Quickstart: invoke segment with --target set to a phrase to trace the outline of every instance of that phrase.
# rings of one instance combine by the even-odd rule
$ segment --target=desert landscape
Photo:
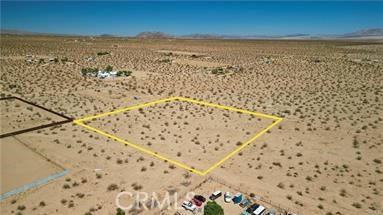
[[[178,193],[178,206],[185,200],[184,194],[192,191],[208,197],[215,190],[229,191],[233,194],[239,192],[269,208],[274,208],[281,214],[287,211],[308,215],[322,214],[329,215],[383,214],[383,42],[379,40],[273,40],[142,38],[59,36],[20,36],[3,34],[1,38],[0,75],[1,97],[16,96],[74,119],[79,119],[162,99],[178,96],[280,117],[282,121],[207,174],[199,175],[155,157],[74,123],[66,123],[1,139],[1,195],[14,187],[66,169],[66,175],[34,188],[3,199],[0,204],[2,214],[116,214],[116,195],[122,191],[138,191],[163,194],[167,192]],[[273,120],[181,101],[172,101],[89,120],[84,123],[202,171],[206,170],[273,122]],[[7,100],[1,102],[1,132],[5,133],[62,120],[59,117],[19,102]],[[101,70],[109,66],[118,71],[130,71],[125,77],[100,78],[82,75],[82,69],[87,68]],[[147,209],[138,208],[129,210],[126,214],[192,214],[182,210],[154,208]],[[243,210],[227,205],[222,200],[216,201],[223,206],[227,215],[238,214]],[[18,162],[17,156],[28,160]],[[32,161],[37,155],[39,162]]]

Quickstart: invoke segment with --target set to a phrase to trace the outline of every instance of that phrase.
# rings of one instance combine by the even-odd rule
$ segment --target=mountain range
[[[278,35],[231,35],[209,34],[197,34],[177,35],[173,35],[162,32],[141,32],[132,38],[151,39],[178,38],[193,39],[359,39],[357,38],[366,39],[383,39],[383,28],[374,28],[372,29],[366,29],[344,34],[308,34],[300,33],[296,34]],[[56,36],[86,36],[109,37],[133,37],[131,36],[126,36],[110,34],[92,35],[65,34],[55,33],[31,32],[29,31],[17,30],[1,29],[1,34],[16,35],[33,35]]]

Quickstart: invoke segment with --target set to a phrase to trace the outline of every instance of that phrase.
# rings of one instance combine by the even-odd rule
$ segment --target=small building
[[[116,77],[117,75],[117,71],[98,71],[97,76],[98,78],[103,79],[107,78]]]

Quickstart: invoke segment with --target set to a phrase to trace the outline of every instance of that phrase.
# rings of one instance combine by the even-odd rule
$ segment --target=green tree
[[[110,65],[109,65],[105,68],[106,69],[104,70],[109,72],[113,70],[113,67]]]
[[[116,215],[125,215],[125,210],[124,212],[121,208],[117,208],[117,211]]]
[[[204,206],[204,215],[224,215],[224,211],[222,207],[220,205],[213,201],[214,202],[210,201]]]
[[[124,71],[118,71],[116,75],[120,77],[121,76],[130,76],[132,72],[133,71],[128,71],[122,70]]]

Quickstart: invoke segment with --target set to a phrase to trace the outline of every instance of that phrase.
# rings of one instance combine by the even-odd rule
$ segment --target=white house
[[[107,71],[98,71],[97,76],[98,78],[103,79],[112,77],[116,77],[117,73],[117,71],[109,71],[111,72]]]

